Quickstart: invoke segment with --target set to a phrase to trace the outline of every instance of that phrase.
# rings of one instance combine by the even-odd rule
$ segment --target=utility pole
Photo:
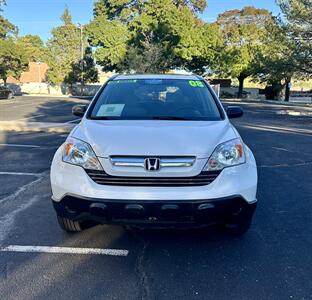
[[[81,96],[83,96],[84,76],[83,74],[84,70],[84,53],[83,36],[83,25],[79,23],[78,24],[80,31],[80,60],[81,78]]]
[[[38,67],[38,77],[39,89],[39,93],[41,93],[41,61],[39,61],[36,63]]]
[[[38,66],[38,83],[41,83],[41,61],[39,61],[36,63]]]

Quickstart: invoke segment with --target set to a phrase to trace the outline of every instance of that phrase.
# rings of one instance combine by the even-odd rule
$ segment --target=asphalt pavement
[[[233,121],[245,141],[254,152],[259,169],[258,207],[250,230],[244,237],[229,237],[216,227],[200,230],[126,230],[120,226],[98,226],[78,234],[68,235],[59,228],[50,200],[49,169],[54,152],[65,139],[67,135],[54,133],[0,132],[0,299],[175,299],[275,299],[312,299],[312,126],[311,117],[282,115],[276,112],[282,109],[280,105],[252,102],[239,102],[246,114],[241,118]],[[86,101],[78,99],[20,97],[10,102],[0,102],[0,120],[15,120],[26,118],[39,122],[74,122],[77,118],[71,115],[72,105]],[[101,253],[94,253],[94,249],[111,250]],[[224,101],[224,105],[234,105],[236,101]],[[69,253],[61,253],[65,249],[70,249]]]

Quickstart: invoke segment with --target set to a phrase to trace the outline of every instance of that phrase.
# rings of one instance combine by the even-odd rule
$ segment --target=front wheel
[[[58,216],[57,215],[57,219],[60,227],[64,230],[69,233],[79,232],[83,230],[82,225],[80,222],[71,220],[69,219]]]

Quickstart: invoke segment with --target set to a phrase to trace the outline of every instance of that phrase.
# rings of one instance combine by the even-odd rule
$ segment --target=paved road
[[[36,253],[22,252],[0,252],[0,299],[172,299],[312,299],[312,183],[312,129],[311,118],[276,115],[279,106],[269,104],[241,103],[246,112],[244,117],[234,122],[245,141],[253,150],[259,165],[259,204],[251,230],[242,238],[232,238],[225,235],[216,228],[201,230],[126,231],[120,226],[99,226],[75,235],[67,235],[58,228],[50,201],[50,191],[48,173],[51,160],[56,148],[63,142],[66,136],[43,133],[0,133],[0,239],[0,248],[11,245],[34,246],[58,246],[129,250],[128,256]],[[69,113],[72,104],[63,106],[68,109],[58,116],[64,122],[74,119]],[[53,118],[54,109],[49,109],[49,117]],[[32,114],[39,113],[33,108]]]
[[[80,104],[89,103],[89,100],[75,98],[55,97],[45,97],[23,96],[18,96],[10,100],[0,100],[0,121],[18,121],[41,122],[64,122],[71,121],[77,119],[77,117],[71,115],[72,106],[76,104]]]

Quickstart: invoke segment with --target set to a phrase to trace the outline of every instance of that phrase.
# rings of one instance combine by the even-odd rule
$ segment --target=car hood
[[[237,137],[236,133],[228,120],[216,121],[162,121],[150,120],[152,121],[116,120],[108,121],[84,119],[76,128],[73,132],[72,136],[87,142],[91,145],[97,156],[102,157],[108,157],[112,155],[131,156],[195,156],[198,158],[208,158],[218,144]]]

